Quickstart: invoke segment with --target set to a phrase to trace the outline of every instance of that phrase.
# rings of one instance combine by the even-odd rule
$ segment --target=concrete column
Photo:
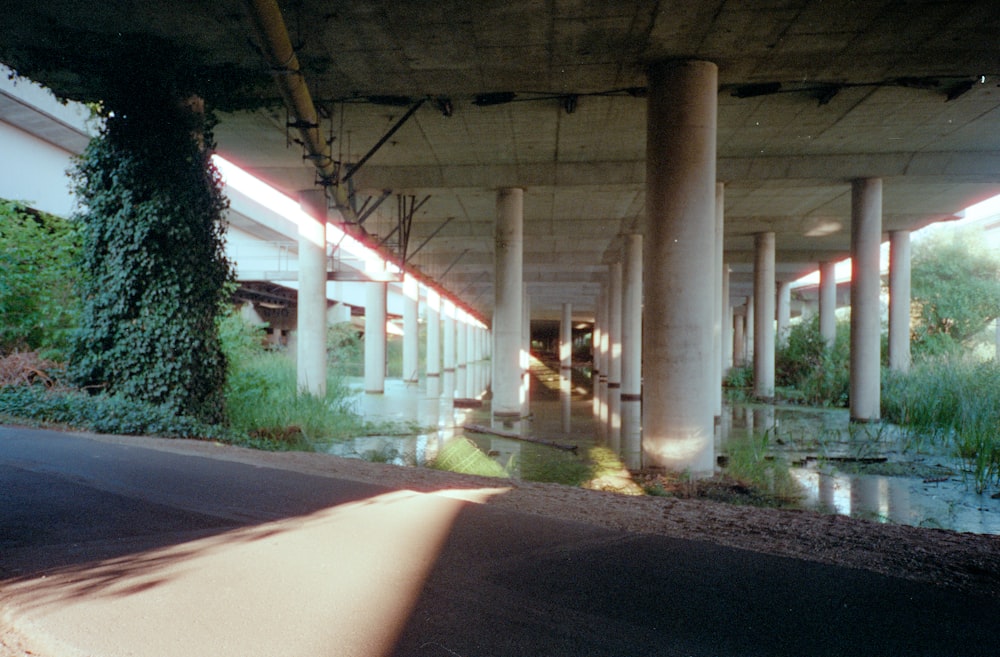
[[[466,349],[467,363],[473,363],[479,360],[476,349],[477,328],[473,324],[469,323],[466,327],[467,348]]]
[[[442,310],[444,316],[442,330],[442,350],[443,372],[454,372],[456,367],[455,329],[454,306],[451,301],[446,301]]]
[[[326,393],[326,348],[327,306],[326,287],[327,281],[326,246],[327,204],[324,190],[300,190],[299,197],[300,206],[305,214],[298,227],[299,269],[298,277],[296,354],[297,386],[300,393],[323,397]]]
[[[419,328],[418,317],[419,285],[416,279],[409,275],[404,275],[403,288],[403,353],[402,376],[403,382],[414,383],[419,380]]]
[[[441,304],[440,295],[434,288],[429,288],[427,292],[426,321],[427,330],[426,361],[426,377],[431,378],[439,378],[441,371],[441,327],[440,314]]]
[[[620,453],[621,443],[621,413],[620,404],[622,369],[622,311],[623,269],[621,261],[609,265],[608,326],[609,350],[608,354],[609,366],[607,399],[608,407],[608,446],[616,453]]]
[[[621,430],[621,451],[624,464],[627,468],[636,469],[641,468],[641,406],[642,356],[642,289],[643,265],[642,261],[643,239],[641,234],[630,234],[625,237],[625,254],[623,276],[622,319],[621,335],[622,341]]]
[[[888,357],[890,369],[901,372],[909,371],[911,358],[910,339],[911,265],[910,231],[904,230],[890,231],[889,296]]]
[[[746,305],[744,325],[744,352],[745,362],[748,366],[753,364],[755,339],[755,305],[754,296],[751,295],[746,298],[745,306]]]
[[[523,284],[522,316],[521,383],[519,397],[521,401],[521,416],[528,416],[528,411],[527,407],[530,391],[531,342],[531,301],[527,284]]]
[[[455,328],[456,364],[457,368],[465,367],[469,361],[468,354],[468,339],[467,335],[468,331],[468,324],[459,317],[456,319]]]
[[[724,379],[733,365],[733,348],[734,344],[733,337],[733,318],[732,307],[730,303],[730,268],[728,263],[724,263],[722,270],[722,297],[721,301],[722,311],[722,369],[721,374]]]
[[[646,210],[644,237],[644,305],[643,355],[645,399],[656,401],[643,405],[643,465],[688,473],[696,477],[711,475],[714,469],[714,413],[715,367],[706,367],[713,357],[711,328],[714,318],[715,173],[718,72],[715,64],[703,61],[667,61],[648,68]]]
[[[493,327],[493,393],[492,410],[495,417],[521,417],[521,403],[519,396],[521,384],[522,315],[523,295],[522,283],[523,245],[523,190],[515,187],[498,190],[496,206],[495,237],[495,311]]]
[[[775,363],[775,301],[776,297],[775,282],[775,235],[772,231],[755,234],[754,297],[755,301],[754,352],[754,396],[767,402],[774,398]]]
[[[776,344],[781,347],[786,343],[790,326],[791,308],[791,281],[783,281],[777,284],[777,307]]]
[[[351,321],[351,307],[345,303],[335,302],[329,308],[327,312],[327,325],[331,326],[335,324]]]
[[[365,284],[366,290],[365,323],[365,335],[364,340],[365,354],[364,381],[366,393],[377,394],[384,394],[384,388],[386,361],[386,323],[387,319],[386,298],[386,282],[370,282]]]
[[[836,322],[837,288],[834,262],[823,262],[819,264],[820,280],[818,293],[819,301],[819,320],[820,334],[831,348],[834,344],[836,339]]]
[[[569,303],[562,303],[562,309],[560,327],[560,340],[559,345],[560,367],[564,375],[569,373],[566,371],[572,369],[572,305]]]
[[[882,199],[882,180],[875,178],[852,181],[852,209],[851,242],[852,272],[851,295],[850,412],[851,421],[871,422],[880,420],[880,309],[879,304],[880,282],[880,254]]]
[[[723,283],[724,237],[724,195],[725,187],[723,183],[716,183],[715,190],[715,225],[714,264],[715,279],[714,284],[713,356],[712,361],[714,369],[713,375],[717,388],[713,391],[714,417],[721,420],[722,407],[723,351]]]
[[[746,318],[745,314],[739,314],[733,313],[733,362],[735,367],[742,367],[746,364],[745,345],[745,332]]]

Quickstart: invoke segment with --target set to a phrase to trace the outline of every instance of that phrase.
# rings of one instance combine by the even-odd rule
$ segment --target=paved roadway
[[[731,549],[707,543],[632,534],[503,510],[457,498],[501,494],[494,491],[424,494],[193,455],[99,441],[75,434],[0,427],[0,638],[24,635],[34,655],[141,656],[426,656],[551,655],[584,656],[683,655],[711,656],[760,655],[1000,655],[1000,598],[972,596],[861,571]]]

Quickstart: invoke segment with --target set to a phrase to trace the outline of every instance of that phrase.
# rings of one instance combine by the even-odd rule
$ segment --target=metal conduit
[[[317,169],[321,177],[333,194],[333,200],[342,213],[352,214],[345,191],[339,184],[336,167],[331,155],[330,147],[323,138],[320,131],[318,114],[303,76],[284,21],[276,0],[245,0],[261,48],[271,68],[272,76],[290,113],[295,117],[294,126],[299,132],[308,157]]]

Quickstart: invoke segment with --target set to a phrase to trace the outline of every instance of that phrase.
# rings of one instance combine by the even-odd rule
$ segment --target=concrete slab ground
[[[1000,597],[971,594],[859,570],[741,550],[705,542],[639,534],[482,504],[507,492],[501,485],[424,493],[216,458],[208,445],[184,454],[52,431],[0,428],[0,655],[91,656],[422,655],[995,655]]]

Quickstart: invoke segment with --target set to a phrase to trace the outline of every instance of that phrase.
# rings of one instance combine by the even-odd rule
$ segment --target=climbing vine
[[[233,274],[224,253],[223,213],[227,206],[218,172],[210,161],[211,138],[203,115],[170,90],[137,87],[132,79],[126,93],[109,95],[103,106],[105,126],[80,157],[73,173],[75,190],[82,207],[77,216],[83,227],[81,295],[83,299],[81,323],[69,369],[79,384],[145,402],[167,405],[179,413],[214,422],[222,417],[226,362],[219,343],[215,320]]]

